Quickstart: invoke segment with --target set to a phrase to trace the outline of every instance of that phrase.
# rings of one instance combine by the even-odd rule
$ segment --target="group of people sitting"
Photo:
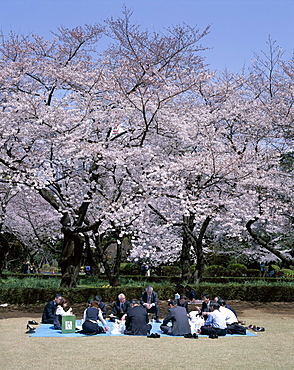
[[[157,323],[161,323],[160,327],[161,331],[165,334],[177,336],[196,337],[200,334],[208,335],[212,337],[223,336],[228,333],[246,334],[246,329],[239,325],[236,313],[233,308],[228,305],[220,297],[216,297],[211,302],[209,294],[203,294],[201,306],[189,312],[188,303],[194,303],[198,297],[195,292],[190,300],[184,295],[168,301],[169,308],[166,316],[162,322],[159,320],[160,314],[158,295],[154,290],[152,286],[148,285],[142,294],[140,300],[136,299],[128,301],[123,293],[119,294],[113,305],[108,319],[112,322],[122,324],[124,329],[124,334],[131,335],[145,335],[150,336],[152,326],[148,315],[153,316],[153,321]],[[89,302],[88,306],[84,311],[81,328],[83,333],[90,334],[97,334],[106,332],[110,330],[106,320],[106,305],[100,296],[96,296],[94,300]],[[67,309],[69,305],[68,300],[57,294],[54,299],[45,306],[41,322],[53,324],[55,329],[61,329],[62,324],[62,316],[72,314],[72,308]]]

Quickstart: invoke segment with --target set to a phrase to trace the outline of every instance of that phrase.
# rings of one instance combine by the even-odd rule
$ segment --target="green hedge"
[[[119,293],[123,292],[129,300],[133,298],[140,298],[142,292],[146,286],[139,286],[137,287],[83,288],[67,289],[63,288],[57,289],[14,288],[4,288],[0,290],[0,302],[12,304],[41,304],[50,300],[57,292],[70,300],[71,304],[76,303],[84,303],[98,294],[102,296],[104,302],[113,302]],[[202,283],[198,286],[192,286],[200,297],[205,292],[212,296],[220,296],[227,300],[259,301],[264,302],[294,301],[294,286],[283,284],[256,284],[248,282],[244,284],[229,283],[225,284]],[[157,286],[155,289],[159,295],[159,299],[164,300],[174,297],[174,293],[180,293],[176,287]]]

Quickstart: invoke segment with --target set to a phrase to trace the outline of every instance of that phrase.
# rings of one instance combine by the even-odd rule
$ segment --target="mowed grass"
[[[41,320],[37,317],[17,318],[0,320],[0,366],[1,370],[26,369],[50,369],[54,368],[71,369],[115,369],[163,369],[171,367],[181,369],[204,369],[216,367],[222,369],[294,369],[294,361],[293,341],[294,337],[294,312],[290,314],[265,313],[256,309],[249,309],[244,311],[239,319],[246,320],[246,325],[252,324],[265,327],[265,332],[257,333],[257,337],[227,337],[216,339],[202,338],[196,339],[172,338],[149,339],[145,337],[99,337],[99,335],[92,337],[70,338],[32,338],[25,334],[27,321],[31,319]]]

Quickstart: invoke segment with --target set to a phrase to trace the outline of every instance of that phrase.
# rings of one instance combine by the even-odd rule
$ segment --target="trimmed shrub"
[[[288,278],[286,277],[294,278],[294,270],[288,269],[281,269],[279,272],[283,275],[281,276]]]
[[[177,266],[163,266],[162,269],[162,275],[165,276],[180,276],[181,274],[181,269]]]
[[[256,269],[248,269],[246,273],[247,276],[250,277],[260,277],[261,275],[261,274],[260,270]]]
[[[219,265],[213,265],[208,267],[207,267],[204,272],[204,277],[218,277],[225,276],[226,269],[223,266]]]
[[[146,286],[129,287],[125,286],[117,287],[77,288],[72,289],[60,288],[40,288],[2,288],[0,291],[0,301],[4,303],[23,305],[34,304],[44,304],[50,300],[58,293],[69,299],[71,304],[80,303],[86,304],[89,300],[93,299],[95,295],[100,295],[104,302],[110,303],[114,301],[119,293],[124,293],[129,301],[134,298],[139,299]],[[294,300],[294,284],[284,283],[267,283],[263,281],[257,283],[245,282],[243,284],[231,283],[226,284],[208,283],[202,283],[198,286],[191,286],[200,297],[204,293],[209,293],[211,297],[220,296],[227,300],[259,301],[262,302],[280,302],[284,301],[291,302]],[[174,297],[175,293],[180,293],[176,287],[172,286],[154,285],[154,289],[158,294],[160,300],[167,300]]]
[[[235,277],[240,276],[246,276],[247,270],[248,270],[246,266],[242,264],[237,264],[233,263],[235,264],[229,264],[227,268],[226,269],[226,275]]]
[[[120,271],[121,275],[128,275],[126,276],[133,275],[139,275],[140,273],[140,266],[138,264],[130,263],[121,263],[120,266]]]

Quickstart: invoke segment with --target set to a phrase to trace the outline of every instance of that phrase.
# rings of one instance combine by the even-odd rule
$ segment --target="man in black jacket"
[[[155,291],[154,293],[153,287],[149,285],[149,286],[146,287],[145,292],[142,293],[140,302],[142,306],[146,308],[148,313],[155,313],[155,318],[157,323],[162,323],[159,319],[159,317],[160,311],[158,303],[158,295]]]
[[[54,316],[58,305],[61,298],[62,298],[60,294],[56,294],[53,300],[49,301],[45,306],[42,317],[42,323],[47,324],[53,324]]]
[[[109,315],[110,319],[110,321],[115,322],[116,318],[118,320],[124,319],[124,317],[130,308],[130,302],[128,301],[123,293],[122,293],[118,295],[118,297],[117,301],[114,302],[111,314]]]
[[[126,316],[126,329],[123,334],[130,335],[147,335],[149,334],[152,327],[148,322],[148,316],[147,312],[145,308],[139,305],[139,301],[135,299],[134,298],[131,302],[131,307],[128,312]]]

